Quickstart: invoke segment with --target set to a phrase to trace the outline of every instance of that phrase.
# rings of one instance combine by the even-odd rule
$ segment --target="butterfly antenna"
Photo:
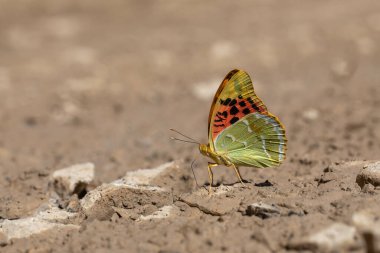
[[[191,141],[179,139],[174,137],[170,137],[171,140],[179,141],[189,143],[200,144],[197,142]]]
[[[200,188],[200,186],[197,181],[194,170],[194,166],[196,159],[195,157],[191,164],[191,168],[195,182],[198,188]]]
[[[199,142],[188,136],[174,129],[168,129],[179,134],[184,137],[189,139],[189,140],[193,141],[193,143],[201,144]],[[173,138],[173,136],[171,139],[179,140],[181,139]],[[182,139],[181,141],[183,141]],[[189,142],[188,140],[187,142]]]

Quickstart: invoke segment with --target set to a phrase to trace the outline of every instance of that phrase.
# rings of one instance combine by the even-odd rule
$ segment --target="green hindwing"
[[[256,112],[247,115],[232,125],[223,130],[217,137],[214,144],[215,146],[215,151],[220,155],[225,157],[231,162],[237,166],[262,167],[278,166],[285,158],[286,150],[286,141],[285,131],[278,119],[274,116]]]

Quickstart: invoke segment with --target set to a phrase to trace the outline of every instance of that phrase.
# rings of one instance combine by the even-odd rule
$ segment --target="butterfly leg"
[[[235,171],[238,178],[243,186],[246,187],[246,185],[244,184],[239,170],[238,167],[236,167],[233,163],[232,165]]]
[[[213,179],[213,173],[211,168],[216,166],[219,164],[208,162],[208,166],[209,180],[209,195],[212,191]]]

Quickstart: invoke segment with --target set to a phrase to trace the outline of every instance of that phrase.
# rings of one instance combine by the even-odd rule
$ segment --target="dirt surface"
[[[380,160],[380,3],[375,1],[137,1],[12,1],[0,0],[0,179],[0,221],[20,219],[34,214],[50,199],[49,178],[54,171],[77,163],[90,162],[95,164],[95,182],[90,188],[121,178],[129,171],[155,167],[172,160],[184,161],[170,182],[173,202],[178,214],[164,219],[140,222],[116,213],[107,219],[84,219],[79,230],[63,233],[55,231],[0,244],[0,252],[251,252],[316,251],[304,238],[337,223],[353,226],[352,215],[365,208],[380,210],[380,189],[374,186],[360,188],[355,177],[369,161]],[[256,91],[268,107],[285,125],[289,142],[287,160],[278,168],[241,168],[243,178],[249,181],[245,189],[237,182],[233,171],[222,166],[215,169],[216,191],[229,187],[229,194],[210,197],[195,186],[189,165],[197,152],[197,146],[169,141],[169,128],[175,128],[204,143],[207,139],[207,119],[213,94],[226,73],[233,68],[245,69],[252,76]],[[202,185],[208,182],[206,159],[199,156],[195,170],[197,179]],[[365,243],[359,235],[345,249],[365,253]],[[276,208],[257,216],[249,205],[262,202]],[[147,216],[161,207],[154,203],[139,213]]]

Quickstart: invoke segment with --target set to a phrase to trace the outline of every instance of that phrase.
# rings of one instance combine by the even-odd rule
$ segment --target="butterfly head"
[[[207,156],[215,160],[218,160],[218,155],[211,149],[209,144],[199,144],[199,149],[201,154],[205,156]]]
[[[201,154],[206,156],[210,156],[210,149],[208,145],[204,144],[199,144],[199,150]]]
[[[201,154],[210,158],[215,161],[215,163],[219,164],[223,164],[228,165],[230,164],[226,158],[217,153],[211,148],[209,144],[199,144],[199,149]]]

